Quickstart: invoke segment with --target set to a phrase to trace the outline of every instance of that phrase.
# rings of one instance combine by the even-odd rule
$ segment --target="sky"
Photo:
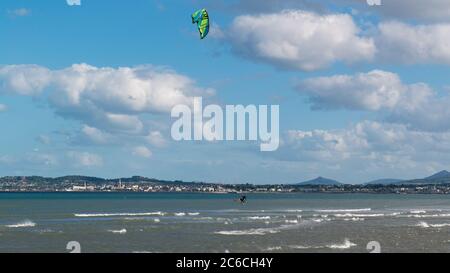
[[[361,183],[381,178],[412,178],[423,177],[450,167],[450,78],[447,73],[450,62],[450,1],[395,0],[383,1],[380,6],[369,6],[365,0],[320,1],[304,0],[267,1],[251,0],[152,0],[66,1],[1,0],[0,9],[0,176],[23,175],[59,176],[77,174],[110,178],[137,175],[162,179],[227,183],[296,183],[319,176],[329,177],[347,183]],[[200,95],[206,102],[221,105],[280,105],[280,148],[273,152],[262,152],[254,141],[215,142],[199,141],[173,141],[170,133],[173,122],[170,113],[173,106],[190,101]],[[211,19],[211,29],[207,38],[200,41],[198,32],[190,17],[193,11],[207,8]]]

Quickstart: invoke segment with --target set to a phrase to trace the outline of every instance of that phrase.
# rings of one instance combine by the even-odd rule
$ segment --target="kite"
[[[203,39],[208,35],[210,26],[209,17],[208,13],[206,9],[201,9],[192,14],[192,23],[194,24],[196,23],[200,34],[200,38]]]

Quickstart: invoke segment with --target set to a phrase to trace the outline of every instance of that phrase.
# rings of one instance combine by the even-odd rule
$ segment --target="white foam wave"
[[[272,247],[269,247],[264,250],[268,251],[273,251],[282,250],[282,247],[280,246],[276,246]]]
[[[285,211],[287,212],[300,213],[304,211],[300,209],[289,209]]]
[[[174,215],[178,217],[184,216],[187,214],[183,212],[178,212],[180,213],[174,213]]]
[[[126,234],[127,232],[127,230],[126,229],[122,229],[120,230],[109,230],[107,231],[113,233],[118,234]]]
[[[410,215],[406,215],[406,217],[421,218],[446,218],[450,217],[450,214],[412,214]]]
[[[190,216],[197,216],[201,213],[197,212],[192,212],[187,214]]]
[[[357,246],[356,244],[352,242],[348,239],[346,238],[344,242],[341,244],[335,244],[327,245],[327,248],[336,249],[349,249],[349,248]]]
[[[366,219],[358,217],[353,217],[351,218],[345,218],[342,220],[347,221],[355,221],[355,222],[359,221],[363,221]]]
[[[247,217],[247,219],[252,220],[269,220],[272,218],[269,216],[250,216],[252,217]]]
[[[289,248],[296,249],[315,249],[322,248],[324,247],[318,246],[311,246],[295,245],[290,245]]]
[[[437,228],[450,227],[450,223],[434,224],[430,224],[426,222],[422,221],[417,224],[418,227],[427,228]]]
[[[236,236],[247,235],[262,235],[279,233],[279,231],[275,229],[259,228],[257,229],[241,230],[223,231],[219,231],[215,232],[215,234],[224,235],[232,235]]]
[[[74,214],[75,217],[85,217],[83,218],[92,217],[111,217],[130,216],[153,216],[157,215],[159,216],[163,216],[166,214],[162,212],[144,212],[142,213],[90,213],[78,214]]]
[[[318,210],[314,210],[315,212],[328,213],[342,213],[349,212],[347,213],[356,212],[367,212],[373,210],[370,208],[361,208],[359,209],[330,209]]]
[[[413,214],[424,214],[428,212],[424,210],[423,210],[411,210],[410,213]]]
[[[244,230],[219,231],[213,233],[223,235],[232,235],[236,236],[247,235],[263,235],[280,233],[281,231],[286,230],[293,229],[300,226],[301,224],[302,223],[298,223],[294,224],[287,224],[272,228],[255,228]]]
[[[386,215],[384,214],[357,214],[348,213],[344,214],[336,214],[333,216],[340,218],[351,218],[356,217],[360,218],[369,217],[382,217]]]
[[[23,221],[15,224],[7,225],[6,226],[6,227],[11,228],[18,228],[35,227],[36,225],[36,223],[35,223],[30,220],[25,220]]]
[[[304,245],[292,245],[288,246],[289,248],[296,249],[321,249],[325,248],[336,249],[348,249],[357,246],[357,245],[346,238],[344,242],[340,244],[331,244],[323,246],[319,245],[318,246]]]

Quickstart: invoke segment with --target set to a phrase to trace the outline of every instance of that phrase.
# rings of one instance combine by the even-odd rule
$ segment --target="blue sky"
[[[420,0],[410,1],[393,0],[378,7],[369,7],[363,0],[331,1],[268,1],[263,4],[257,1],[196,1],[118,0],[104,1],[82,0],[80,6],[68,6],[65,0],[43,1],[5,0],[0,3],[0,175],[33,175],[54,176],[78,174],[108,177],[139,175],[158,178],[235,183],[295,183],[321,175],[354,184],[378,178],[411,178],[424,176],[449,167],[450,127],[448,66],[450,62],[450,23],[445,12],[450,6],[446,1],[437,1],[434,6],[423,6]],[[170,136],[170,106],[177,101],[178,90],[179,100],[188,99],[196,92],[204,94],[209,102],[221,104],[279,104],[282,145],[277,152],[261,153],[256,142],[173,142]],[[191,12],[204,7],[208,9],[212,21],[211,34],[201,41],[190,19]],[[146,98],[146,102],[125,100],[132,97]]]

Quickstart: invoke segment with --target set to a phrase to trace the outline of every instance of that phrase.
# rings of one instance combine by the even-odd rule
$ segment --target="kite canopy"
[[[192,17],[192,23],[194,24],[196,23],[200,34],[200,38],[203,39],[208,35],[210,26],[209,17],[208,13],[206,9],[202,9],[193,13],[191,17]]]

